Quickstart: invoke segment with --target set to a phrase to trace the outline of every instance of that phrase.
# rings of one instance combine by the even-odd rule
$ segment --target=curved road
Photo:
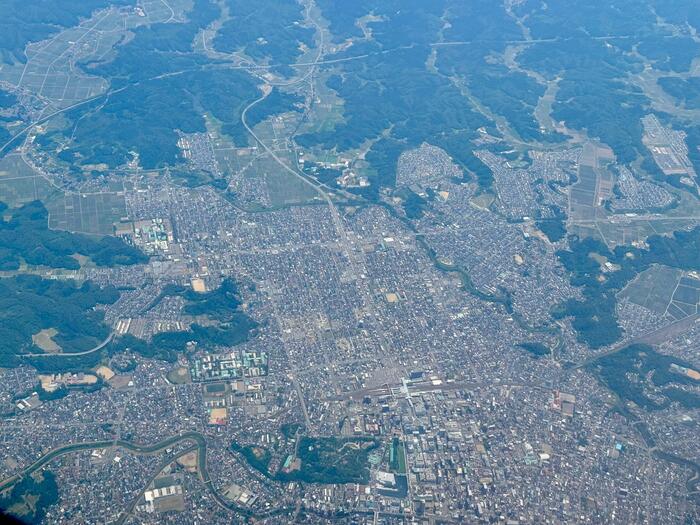
[[[115,333],[111,332],[105,340],[98,345],[93,348],[92,349],[80,352],[64,353],[35,353],[21,354],[20,358],[21,357],[66,357],[87,355],[96,352],[100,350],[110,343],[114,337]]]

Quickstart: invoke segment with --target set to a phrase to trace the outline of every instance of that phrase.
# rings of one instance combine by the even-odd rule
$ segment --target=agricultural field
[[[47,206],[49,213],[49,224],[51,228],[80,233],[99,235],[110,235],[114,233],[115,225],[126,216],[126,206],[123,192],[117,193],[106,192],[91,194],[70,194],[56,195],[48,201]]]
[[[659,265],[655,265],[642,273],[619,294],[619,298],[627,298],[634,303],[647,308],[651,310],[660,316],[663,316],[667,314],[674,298],[674,293],[677,288],[679,283],[683,276],[683,272],[680,270]]]
[[[4,202],[11,207],[17,207],[35,200],[46,200],[59,193],[57,189],[51,186],[47,180],[39,175],[17,154],[12,154],[0,159],[0,201]]]

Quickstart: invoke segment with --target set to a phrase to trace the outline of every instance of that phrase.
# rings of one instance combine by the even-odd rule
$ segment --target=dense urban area
[[[700,14],[696,0],[352,0],[57,0],[50,2],[6,0],[0,9],[0,510],[28,524],[459,524],[690,524],[700,522]]]

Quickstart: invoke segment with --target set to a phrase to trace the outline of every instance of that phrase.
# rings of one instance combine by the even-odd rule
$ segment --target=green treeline
[[[198,293],[186,287],[174,285],[167,286],[151,306],[155,306],[164,297],[177,295],[183,297],[187,302],[183,309],[183,313],[194,316],[201,316],[216,323],[203,325],[194,322],[188,330],[157,333],[150,341],[145,341],[129,335],[123,336],[113,342],[107,350],[111,354],[122,352],[127,350],[148,357],[173,362],[177,360],[177,354],[186,351],[189,343],[195,344],[198,349],[219,346],[235,346],[248,340],[258,324],[239,309],[241,304],[236,282],[231,279],[225,279],[217,289],[207,293]]]
[[[218,32],[213,45],[219,51],[230,53],[242,51],[258,63],[270,63],[273,70],[285,74],[293,74],[294,70],[289,65],[295,63],[301,54],[300,43],[312,48],[314,44],[314,29],[301,25],[304,19],[303,8],[296,0],[268,0],[264,2],[252,2],[248,0],[225,0],[231,15]]]
[[[523,72],[513,71],[504,65],[496,63],[491,59],[493,55],[504,53],[508,41],[522,39],[522,31],[513,17],[509,16],[499,3],[488,0],[476,0],[461,5],[450,13],[450,27],[445,29],[443,36],[448,41],[470,41],[471,45],[447,46],[438,52],[436,64],[440,72],[450,76],[457,75],[464,78],[471,94],[495,114],[504,116],[510,125],[523,140],[561,140],[562,137],[543,137],[534,115],[534,109],[545,90],[545,86]]]
[[[164,23],[136,28],[134,37],[117,47],[113,60],[81,65],[92,74],[109,79],[114,93],[68,112],[64,115],[70,121],[64,131],[54,131],[38,137],[37,141],[49,151],[61,144],[60,158],[70,165],[105,163],[111,167],[119,166],[132,159],[132,151],[138,153],[141,166],[151,169],[175,165],[181,161],[177,130],[187,133],[206,132],[205,114],[209,114],[221,123],[222,131],[232,137],[236,144],[243,146],[248,144],[248,136],[241,122],[242,110],[260,95],[255,79],[244,71],[212,67],[217,63],[192,50],[192,42],[197,34],[220,15],[220,8],[206,0],[197,0],[185,23]],[[251,121],[258,122],[273,113],[291,110],[298,101],[297,97],[276,91],[249,113]],[[66,134],[72,139],[66,148]]]
[[[324,18],[329,22],[329,27],[332,34],[332,41],[339,44],[349,38],[360,37],[364,36],[362,30],[356,23],[358,19],[374,10],[378,10],[380,3],[369,0],[358,0],[351,2],[345,2],[339,3],[334,0],[318,0],[316,3],[323,13]],[[380,16],[385,13],[375,13]],[[373,29],[376,24],[372,24]]]
[[[536,358],[542,357],[550,354],[551,350],[546,346],[541,343],[537,342],[526,342],[516,345],[520,348],[528,352]]]
[[[32,265],[56,268],[76,269],[80,268],[78,261],[72,256],[78,254],[86,256],[99,266],[129,265],[146,262],[147,258],[140,250],[126,244],[119,238],[106,236],[97,240],[92,237],[48,228],[48,212],[40,201],[33,201],[19,208],[8,210],[6,205],[0,202],[0,211],[10,215],[9,220],[0,220],[0,271],[18,270],[22,261]]]
[[[78,287],[71,281],[48,280],[32,275],[23,275],[11,278],[0,279],[0,366],[10,367],[20,365],[21,355],[27,353],[42,353],[41,349],[32,344],[32,336],[45,329],[54,329],[58,332],[52,339],[66,352],[79,352],[91,349],[109,336],[109,327],[103,323],[104,314],[93,308],[99,304],[110,304],[116,301],[120,295],[114,287],[102,288],[88,281]],[[52,358],[58,362],[63,358]]]
[[[645,156],[645,147],[641,141],[643,131],[640,119],[650,111],[652,104],[639,88],[630,83],[629,76],[642,71],[645,63],[631,51],[638,46],[640,54],[645,54],[659,67],[667,69],[683,69],[688,63],[693,47],[686,49],[685,39],[659,35],[657,16],[650,3],[642,4],[634,0],[622,0],[613,4],[605,0],[594,0],[574,5],[564,0],[554,0],[545,6],[529,1],[516,7],[518,14],[526,17],[533,39],[550,40],[535,43],[519,55],[518,62],[525,67],[536,71],[551,80],[558,78],[558,90],[552,116],[556,121],[565,121],[570,128],[585,129],[591,137],[596,137],[612,147],[620,162],[628,163]],[[662,2],[653,2],[654,8],[666,11],[683,25],[690,15],[689,11],[670,9]],[[608,41],[602,38],[611,35],[622,37]]]
[[[337,57],[369,55],[361,61],[342,62],[342,71],[329,79],[327,85],[338,93],[345,103],[345,122],[329,132],[300,136],[297,141],[304,147],[319,146],[340,151],[356,148],[366,140],[375,140],[366,157],[372,170],[369,175],[372,186],[357,191],[370,198],[376,195],[382,186],[394,186],[397,156],[425,141],[445,149],[462,168],[485,189],[492,184],[492,173],[473,154],[472,140],[478,127],[492,127],[487,119],[474,110],[472,103],[455,81],[463,83],[474,98],[496,114],[504,116],[521,138],[529,140],[561,141],[563,137],[542,134],[532,113],[545,87],[525,74],[495,63],[493,56],[502,54],[510,41],[522,38],[522,31],[497,3],[482,0],[466,3],[454,0],[438,0],[431,2],[386,0],[374,1],[364,0],[339,4],[330,0],[321,0],[319,5],[337,42],[364,35],[355,21],[370,13],[375,16],[367,25],[372,33],[372,40],[355,42],[347,53],[339,53]],[[441,38],[447,41],[464,42],[470,45],[430,47]]]
[[[553,118],[558,121],[565,121],[569,127],[587,130],[590,136],[597,137],[613,149],[621,163],[628,163],[643,155],[645,148],[641,141],[643,131],[641,120],[650,110],[650,103],[639,88],[631,85],[627,79],[628,72],[639,70],[641,66],[616,48],[606,46],[604,41],[582,38],[535,44],[522,53],[520,60],[526,67],[536,70],[550,79],[561,77],[556,101],[553,107]]]
[[[583,300],[571,299],[553,309],[553,315],[557,318],[571,317],[573,326],[580,340],[595,349],[617,342],[623,334],[617,322],[616,309],[616,294],[621,290],[638,274],[654,264],[658,264],[685,270],[700,270],[700,226],[690,231],[679,231],[668,237],[656,235],[649,237],[647,241],[649,248],[645,250],[627,246],[619,246],[612,252],[601,242],[591,238],[581,240],[575,236],[570,238],[569,250],[559,250],[557,254],[561,262],[571,274],[570,283],[575,286],[582,287]],[[590,254],[599,254],[615,265],[620,266],[618,270],[602,274],[599,263],[592,258]]]
[[[26,62],[24,51],[28,43],[42,40],[58,32],[63,28],[78,25],[82,19],[89,17],[93,11],[110,5],[119,6],[131,4],[131,0],[82,0],[78,2],[74,0],[53,0],[49,2],[40,1],[28,3],[22,0],[3,0],[0,4],[0,62]]]
[[[402,205],[404,212],[409,219],[418,219],[422,217],[428,203],[428,200],[407,188],[403,188],[396,193],[403,199]]]
[[[272,115],[294,110],[296,106],[303,103],[303,98],[299,95],[282,92],[279,88],[275,87],[266,98],[254,106],[247,112],[246,117],[248,125],[252,128]]]
[[[3,90],[4,89],[0,89],[0,108],[9,108],[15,105],[18,101],[17,97],[13,94]]]
[[[472,108],[468,100],[451,80],[425,67],[433,51],[429,44],[434,41],[443,24],[442,18],[451,1],[422,2],[415,0],[399,2],[395,0],[346,2],[340,3],[324,0],[318,3],[328,21],[337,41],[362,34],[354,24],[357,19],[371,12],[376,18],[368,24],[372,31],[373,40],[356,42],[349,50],[338,53],[333,58],[367,55],[361,60],[350,60],[334,66],[337,73],[327,81],[327,86],[336,91],[344,101],[344,121],[332,131],[303,135],[296,138],[300,145],[345,151],[357,148],[368,140],[375,140],[366,156],[372,170],[368,174],[372,186],[358,191],[371,199],[382,187],[395,185],[396,163],[401,152],[427,142],[443,148],[466,170],[475,177],[473,166],[482,167],[473,156],[471,141],[479,127],[488,126],[489,122]],[[479,180],[489,181],[489,173],[484,173]]]
[[[566,215],[564,211],[556,207],[552,207],[554,213],[554,217],[543,219],[536,221],[536,227],[546,235],[550,242],[557,242],[564,238],[567,232],[566,227]]]
[[[38,524],[43,522],[47,508],[59,502],[58,486],[54,475],[51,471],[45,470],[41,472],[41,480],[37,481],[34,476],[25,476],[10,489],[7,493],[0,495],[0,510],[7,512],[12,508],[12,515],[28,524]],[[36,498],[36,502],[32,504],[27,503],[27,498]]]
[[[81,66],[92,74],[110,79],[111,88],[121,88],[131,83],[144,81],[162,75],[174,75],[199,68],[210,62],[205,57],[193,51],[192,44],[197,34],[220,16],[220,10],[214,3],[207,0],[194,0],[192,8],[186,13],[187,18],[186,22],[167,22],[138,27],[133,29],[134,36],[115,48],[115,52],[108,61],[81,63]]]
[[[637,45],[637,50],[653,62],[655,68],[663,71],[684,72],[688,71],[692,62],[700,53],[700,44],[690,37],[684,36],[673,36],[662,34],[648,35]]]
[[[700,77],[690,77],[686,79],[678,77],[662,77],[658,79],[658,83],[663,89],[677,100],[688,109],[700,109]]]
[[[224,321],[229,320],[232,313],[237,311],[241,304],[238,286],[232,278],[225,278],[216,290],[200,293],[193,290],[189,287],[173,284],[167,285],[151,304],[150,308],[154,307],[165,297],[180,296],[188,302],[183,309],[183,313],[194,316],[205,316],[218,321]]]
[[[536,227],[546,235],[550,242],[557,242],[565,237],[566,233],[567,233],[565,223],[563,218],[554,218],[550,219],[543,219],[536,222]]]
[[[298,457],[301,461],[301,468],[287,473],[279,471],[276,478],[283,481],[301,481],[309,483],[337,484],[350,483],[369,484],[369,453],[380,445],[373,438],[301,437],[298,448]]]
[[[163,79],[147,80],[140,83],[138,89],[126,89],[110,96],[106,102],[98,101],[68,112],[67,117],[76,123],[73,129],[73,141],[60,155],[65,162],[87,164],[104,163],[112,167],[121,165],[132,159],[131,151],[138,152],[140,165],[149,170],[176,164],[181,160],[177,142],[179,138],[176,129],[186,133],[205,132],[206,128],[202,108],[221,122],[223,132],[233,137],[237,144],[247,145],[247,136],[240,120],[244,107],[258,96],[258,90],[253,80],[247,74],[234,70],[208,70],[197,72],[188,72]],[[55,147],[50,141],[60,142],[64,139],[58,133],[43,137],[45,148]]]
[[[604,384],[614,392],[623,400],[630,401],[647,410],[658,410],[666,407],[673,401],[680,403],[685,408],[700,408],[700,396],[672,385],[698,385],[697,381],[673,370],[670,365],[693,368],[689,363],[671,356],[658,353],[648,345],[636,344],[627,347],[618,352],[604,356],[594,361],[589,368],[599,379]],[[649,397],[648,392],[650,388],[657,389],[657,396]]]
[[[487,124],[484,118],[474,112],[459,90],[447,80],[426,70],[425,63],[430,51],[428,47],[397,50],[391,54],[391,60],[386,60],[384,56],[374,54],[362,61],[344,62],[344,74],[331,77],[326,84],[339,93],[345,102],[345,122],[336,126],[332,131],[303,135],[296,138],[297,142],[304,147],[319,146],[340,151],[357,148],[367,140],[381,136],[385,130],[391,129],[389,136],[381,138],[372,145],[366,157],[373,171],[370,175],[371,186],[369,192],[376,193],[381,186],[394,186],[397,161],[402,152],[426,142],[442,147],[459,163],[469,170],[467,163],[473,163],[469,140],[474,137],[475,129]],[[379,50],[375,47],[365,50],[372,54]]]
[[[22,358],[41,372],[85,371],[99,364],[104,357],[128,351],[139,354],[143,357],[175,362],[179,353],[187,351],[190,343],[197,349],[234,346],[246,341],[251,337],[258,325],[240,309],[240,300],[237,287],[233,280],[225,279],[217,290],[201,294],[184,287],[175,285],[168,286],[154,301],[153,306],[166,296],[179,295],[188,301],[183,310],[185,314],[207,318],[204,324],[193,323],[188,330],[157,333],[148,342],[128,334],[114,337],[102,350],[79,356],[45,357],[38,356]],[[63,351],[82,351],[93,348],[109,336],[109,328],[100,323],[99,329],[88,321],[101,322],[102,313],[92,310],[75,314],[82,317],[84,326],[77,323],[77,328],[84,329],[83,338],[76,341],[84,344],[76,348],[76,343]],[[89,283],[82,286],[96,295],[82,301],[86,307],[92,308],[98,298],[100,303],[112,302],[118,298],[118,291],[112,288],[99,290]],[[46,324],[31,323],[21,335],[31,343],[31,335],[44,328],[55,327],[62,333],[67,327],[58,324],[55,317],[47,317]],[[72,319],[72,311],[70,303],[56,301],[56,312],[64,311],[69,313],[65,321]],[[7,361],[11,367],[19,363],[19,359],[13,358],[10,352],[9,357],[0,356],[0,362]],[[69,286],[61,281],[43,281],[46,283]],[[60,344],[63,338],[56,335],[53,340]],[[31,353],[41,353],[39,349],[32,346]],[[43,317],[33,304],[28,310],[35,311]],[[15,353],[26,353],[30,350],[19,351]],[[19,311],[18,315],[23,315],[25,311]]]
[[[299,469],[285,472],[281,469],[274,473],[269,472],[269,464],[272,458],[270,451],[262,447],[250,445],[242,445],[234,441],[230,447],[233,451],[241,454],[251,466],[267,477],[283,482],[298,481],[309,483],[334,484],[352,483],[369,484],[369,465],[368,461],[370,452],[379,446],[379,442],[373,438],[310,437],[305,436],[300,438],[297,458],[302,462]]]
[[[231,279],[225,279],[217,289],[209,292],[201,293],[188,289],[182,295],[188,302],[183,311],[189,315],[196,316],[205,315],[212,319],[219,321],[225,321],[229,320],[232,313],[238,309],[241,304],[237,284]]]
[[[242,454],[247,463],[266,477],[271,477],[269,470],[269,464],[272,458],[271,452],[266,448],[258,446],[242,445],[234,441],[231,445],[232,451]]]

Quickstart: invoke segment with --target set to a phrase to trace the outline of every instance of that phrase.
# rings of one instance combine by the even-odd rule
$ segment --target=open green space
[[[242,445],[234,441],[231,445],[231,450],[242,455],[249,465],[267,477],[270,477],[270,473],[268,469],[272,456],[271,452],[264,447],[252,445]]]
[[[284,438],[289,440],[295,438],[298,431],[303,431],[304,427],[301,423],[285,423],[280,426],[280,431]]]
[[[11,207],[18,207],[24,204],[37,200],[45,201],[59,194],[58,190],[54,188],[43,178],[36,174],[33,169],[29,167],[19,154],[11,154],[0,158],[0,200]]]
[[[557,242],[561,240],[565,237],[567,232],[566,225],[566,214],[558,208],[554,208],[554,217],[543,219],[536,221],[537,228],[544,233],[551,243]]]
[[[277,479],[284,481],[301,481],[309,483],[338,484],[343,483],[356,483],[367,484],[369,480],[369,465],[368,461],[369,453],[378,446],[378,442],[371,438],[302,437],[299,443],[297,456],[301,463],[299,470],[293,470],[289,472],[277,472]]]
[[[286,206],[292,204],[306,203],[319,196],[317,191],[311,186],[285,170],[281,170],[278,165],[276,169],[266,174],[265,180],[272,207]]]
[[[104,192],[102,193],[78,194],[69,194],[57,195],[44,202],[49,212],[49,226],[53,229],[66,230],[72,232],[77,232],[94,235],[109,235],[114,233],[114,225],[127,215],[124,193]]]
[[[390,455],[389,466],[392,471],[398,474],[406,474],[406,454],[404,442],[398,438],[393,438],[390,450]]]
[[[353,438],[321,437],[315,438],[304,436],[299,440],[297,456],[289,456],[277,472],[273,473],[268,470],[272,456],[270,451],[264,447],[253,445],[245,445],[234,441],[231,446],[233,452],[241,454],[250,466],[269,478],[284,482],[297,481],[326,484],[358,483],[365,484],[369,483],[369,453],[378,447],[379,443],[374,438]],[[293,466],[296,460],[297,466]]]
[[[307,203],[318,197],[317,191],[309,184],[280,166],[278,162],[267,153],[252,159],[245,172],[245,177],[249,179],[256,179],[256,184],[262,183],[262,187],[269,200],[265,205],[274,208],[296,204]],[[258,126],[255,131],[261,139],[269,143],[274,139],[274,132],[266,122]],[[277,154],[287,166],[295,166],[296,162],[290,153],[286,151]],[[254,202],[258,202],[263,196],[258,196]],[[268,135],[268,138],[260,135]]]
[[[169,382],[173,384],[187,384],[191,382],[190,374],[188,368],[183,366],[177,366],[171,370],[167,373],[166,377]]]
[[[186,304],[183,309],[183,313],[194,316],[204,316],[219,321],[225,321],[238,309],[241,303],[237,284],[231,279],[225,279],[216,290],[205,292],[196,292],[191,288],[172,284],[165,287],[159,296],[151,303],[150,308],[154,307],[164,298],[170,296],[179,296],[186,300]]]
[[[654,266],[643,272],[620,292],[619,297],[627,297],[631,302],[648,308],[659,315],[663,315],[668,307],[673,298],[674,292],[678,284],[682,274],[680,270],[663,266]]]
[[[542,357],[551,354],[551,351],[548,347],[541,343],[535,342],[524,342],[517,345],[520,348],[526,351],[536,358]]]
[[[418,219],[423,216],[424,212],[427,208],[428,204],[428,199],[416,193],[407,187],[403,187],[394,192],[394,195],[402,199],[402,207],[407,218],[412,219]],[[430,198],[434,197],[434,192],[430,190],[432,194],[428,197]]]

